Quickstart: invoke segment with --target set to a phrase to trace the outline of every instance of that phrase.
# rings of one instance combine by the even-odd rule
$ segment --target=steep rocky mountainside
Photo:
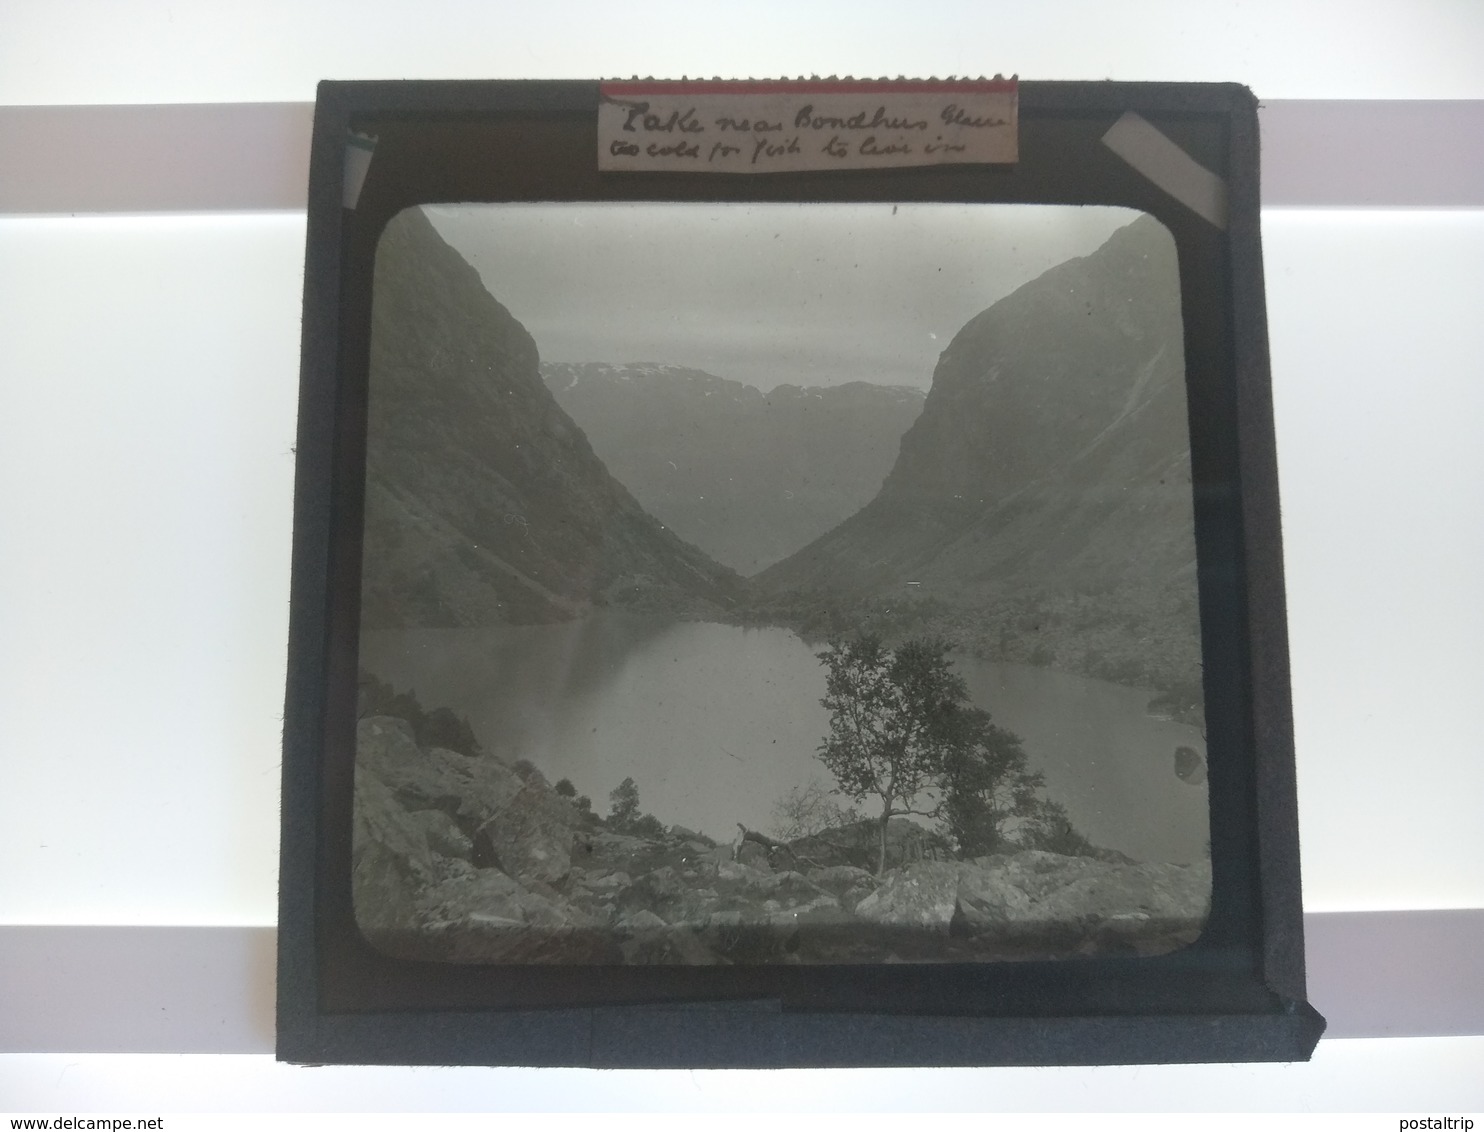
[[[581,427],[605,464],[651,514],[719,561],[748,576],[780,560],[846,519],[875,496],[897,457],[900,439],[921,411],[925,394],[913,388],[855,382],[829,387],[777,386],[769,392],[696,370],[655,364],[545,363],[541,373],[558,402]]]
[[[550,396],[540,377],[537,347],[529,334],[486,290],[477,274],[439,235],[421,211],[409,210],[392,219],[382,238],[376,260],[371,345],[362,618],[366,627],[442,627],[561,620],[595,605],[615,604],[688,616],[713,615],[736,602],[741,580],[663,527],[606,470],[580,430]]]
[[[840,607],[869,602],[901,608],[915,602],[952,613],[927,615],[985,655],[1047,663],[1117,679],[1169,687],[1200,678],[1192,498],[1180,300],[1174,243],[1165,228],[1146,216],[1118,231],[1095,253],[1054,267],[969,321],[941,355],[922,414],[902,440],[900,455],[877,497],[844,523],[752,581],[764,601]]]
[[[468,963],[567,963],[698,964],[1035,959],[1094,954],[1154,955],[1194,941],[1205,921],[1210,897],[1210,865],[1142,864],[1027,850],[964,861],[909,859],[877,876],[860,867],[801,857],[787,846],[719,845],[675,827],[660,837],[631,836],[602,826],[580,812],[528,765],[419,745],[407,721],[375,715],[359,722],[355,791],[352,881],[356,920],[371,945],[398,957]]]

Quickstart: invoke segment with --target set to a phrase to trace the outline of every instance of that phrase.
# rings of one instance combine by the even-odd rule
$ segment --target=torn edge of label
[[[342,206],[353,211],[357,206],[360,195],[367,177],[377,141],[377,136],[352,132],[347,135],[344,157]]]
[[[1223,179],[1200,164],[1167,136],[1135,111],[1126,111],[1102,137],[1103,144],[1152,183],[1217,228],[1226,230],[1228,210],[1226,184]]]

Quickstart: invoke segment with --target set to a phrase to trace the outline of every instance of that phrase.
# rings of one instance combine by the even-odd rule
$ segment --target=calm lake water
[[[468,718],[484,748],[510,761],[529,758],[553,782],[566,776],[605,813],[610,792],[625,776],[635,778],[642,809],[663,820],[730,841],[738,823],[767,831],[773,805],[788,789],[816,780],[833,785],[814,753],[829,727],[823,706],[824,670],[811,647],[790,631],[692,622],[654,622],[611,614],[557,625],[382,631],[363,634],[360,665],[401,690],[412,688],[425,708],[445,706]],[[1208,833],[1207,787],[1185,784],[1174,773],[1174,750],[1184,744],[1205,753],[1199,731],[1147,715],[1150,692],[1026,666],[995,664],[962,657],[955,662],[977,704],[990,711],[996,723],[1021,735],[1032,768],[1045,774],[1048,794],[1066,806],[1076,827],[1094,842],[1142,860],[1185,862],[1205,858]]]

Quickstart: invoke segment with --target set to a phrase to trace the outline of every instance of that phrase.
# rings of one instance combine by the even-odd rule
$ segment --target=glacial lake
[[[609,793],[625,777],[635,778],[643,811],[727,842],[737,834],[736,823],[768,831],[774,804],[788,789],[815,781],[834,785],[814,753],[828,729],[823,669],[812,648],[791,631],[696,622],[665,622],[606,614],[557,625],[363,632],[360,666],[401,690],[413,689],[425,709],[445,706],[468,718],[483,748],[509,761],[528,758],[553,782],[566,777],[605,814]],[[1066,806],[1075,826],[1093,842],[1142,860],[1186,863],[1207,857],[1208,788],[1183,782],[1174,771],[1174,751],[1182,745],[1206,752],[1198,729],[1148,715],[1149,691],[1027,666],[998,664],[959,655],[954,661],[975,702],[1023,740],[1030,766],[1045,775],[1048,795]],[[861,809],[879,814],[868,800]]]

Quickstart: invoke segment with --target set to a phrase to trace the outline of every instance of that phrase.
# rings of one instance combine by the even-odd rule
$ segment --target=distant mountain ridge
[[[446,243],[420,211],[407,210],[390,221],[378,247],[373,294],[361,619],[365,627],[456,626],[561,620],[605,604],[688,616],[714,616],[738,602],[741,579],[663,527],[607,471],[578,428],[541,383],[537,347],[527,330],[488,293],[474,268]]]
[[[607,467],[649,511],[682,537],[743,574],[751,574],[787,556],[847,518],[874,497],[896,459],[900,440],[922,409],[925,393],[915,388],[854,382],[822,388],[782,384],[765,393],[750,385],[697,370],[654,363],[547,363],[542,364],[542,377],[558,402],[576,420]]]
[[[932,625],[965,640],[985,656],[1045,663],[1129,682],[1175,686],[1200,677],[1192,498],[1181,313],[1173,238],[1147,216],[1121,229],[1094,253],[1054,267],[967,322],[940,357],[923,411],[902,440],[900,455],[877,497],[851,518],[751,581],[759,603],[796,608],[890,608],[898,617],[915,604]]]

